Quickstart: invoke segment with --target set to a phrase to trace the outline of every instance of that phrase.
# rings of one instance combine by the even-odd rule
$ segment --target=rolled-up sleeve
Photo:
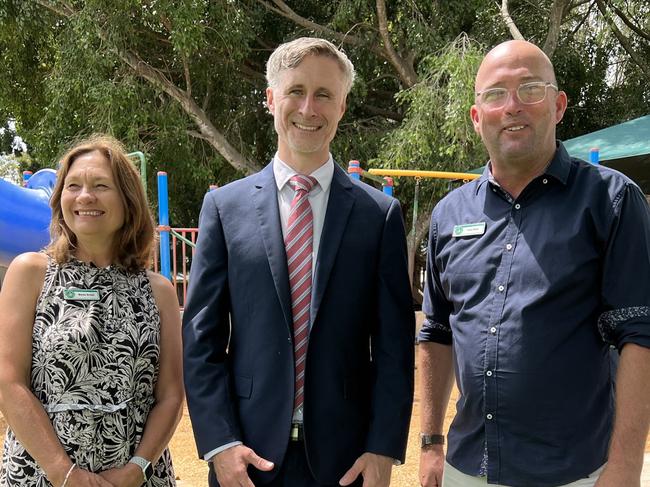
[[[444,293],[436,263],[437,225],[434,212],[431,219],[429,235],[426,269],[426,275],[423,305],[423,310],[425,318],[418,336],[418,342],[435,342],[443,344],[452,344],[452,332],[449,320],[451,310],[451,306]]]
[[[604,340],[621,350],[627,342],[650,348],[650,210],[643,194],[636,185],[628,183],[613,201],[613,216],[610,237],[605,252],[602,287],[602,296],[603,310],[598,319],[598,328]]]

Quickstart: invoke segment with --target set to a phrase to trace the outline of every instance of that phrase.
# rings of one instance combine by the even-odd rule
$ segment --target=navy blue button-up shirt
[[[644,196],[634,183],[616,171],[570,158],[560,142],[556,154],[544,173],[530,183],[515,200],[490,179],[489,167],[480,178],[453,191],[439,202],[432,214],[424,307],[426,318],[418,340],[453,344],[457,385],[460,392],[456,416],[450,428],[447,462],[468,475],[479,475],[487,451],[487,481],[518,487],[558,486],[585,477],[605,463],[613,421],[614,401],[609,356],[609,343],[621,348],[628,342],[650,347],[650,212]]]

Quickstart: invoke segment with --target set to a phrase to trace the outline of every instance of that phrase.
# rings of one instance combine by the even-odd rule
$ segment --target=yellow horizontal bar
[[[381,169],[370,169],[367,171],[371,174],[381,176],[391,176],[398,177],[402,176],[407,177],[434,178],[458,180],[471,180],[479,178],[481,174],[438,171],[405,170]]]

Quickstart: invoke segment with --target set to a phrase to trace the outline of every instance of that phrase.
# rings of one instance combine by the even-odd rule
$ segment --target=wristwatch
[[[152,477],[153,473],[153,467],[150,461],[142,457],[137,456],[133,456],[128,462],[138,465],[142,469],[144,481],[145,483]]]
[[[420,434],[421,442],[421,448],[423,449],[430,446],[435,445],[444,445],[445,441],[444,435],[436,434],[431,435],[422,433]]]

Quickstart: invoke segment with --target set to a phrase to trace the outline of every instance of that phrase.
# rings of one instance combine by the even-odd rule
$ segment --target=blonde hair
[[[95,135],[74,145],[62,158],[57,175],[57,180],[50,201],[52,212],[50,231],[52,240],[45,251],[61,264],[69,261],[77,244],[77,237],[64,221],[61,205],[61,198],[66,178],[75,160],[81,156],[96,151],[100,152],[109,163],[124,209],[124,221],[113,243],[113,262],[131,273],[150,267],[155,239],[154,222],[146,198],[145,191],[138,172],[128,157],[123,145],[113,137],[102,135]]]
[[[268,85],[271,89],[277,87],[280,77],[280,73],[285,70],[295,68],[302,62],[304,58],[310,55],[329,57],[337,62],[344,76],[345,90],[346,95],[350,92],[356,75],[353,64],[346,55],[330,42],[324,39],[316,38],[303,37],[283,44],[276,48],[269,58],[266,65],[266,77]]]

